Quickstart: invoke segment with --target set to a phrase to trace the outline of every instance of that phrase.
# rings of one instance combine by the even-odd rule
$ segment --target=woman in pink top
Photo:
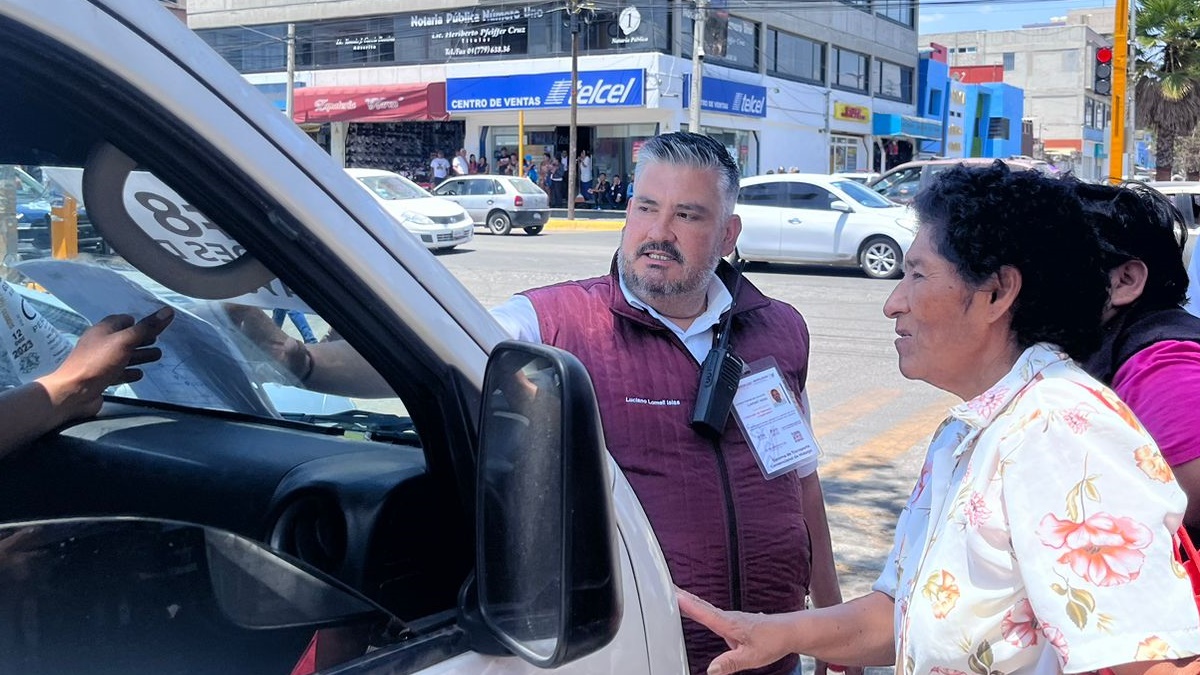
[[[1076,183],[1074,188],[1101,240],[1104,268],[1110,275],[1110,299],[1103,316],[1105,332],[1102,346],[1083,363],[1088,372],[1111,387],[1127,403],[1153,437],[1189,499],[1184,521],[1195,541],[1200,535],[1200,424],[1196,424],[1196,411],[1200,409],[1200,319],[1182,309],[1189,281],[1181,254],[1188,234],[1181,215],[1167,198],[1149,187],[1135,185],[1119,187]]]

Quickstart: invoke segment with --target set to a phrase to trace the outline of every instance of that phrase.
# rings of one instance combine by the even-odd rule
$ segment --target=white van
[[[0,359],[19,358],[32,372],[54,366],[39,350],[6,349],[25,324],[69,333],[112,312],[143,315],[167,303],[177,308],[177,318],[157,342],[164,355],[140,380],[111,391],[98,418],[62,427],[4,462],[0,481],[0,672],[448,674],[591,673],[686,673],[680,621],[666,564],[637,499],[605,450],[594,391],[577,359],[549,347],[509,342],[488,313],[416,239],[399,230],[384,208],[178,19],[146,0],[8,0],[0,5],[0,91],[0,164],[41,166],[46,179],[79,201],[117,255],[23,260],[10,247],[3,272],[23,291],[16,301],[0,298]],[[336,392],[352,398],[354,410],[317,412],[294,401],[314,374],[292,364],[279,349],[272,310],[303,313],[320,339],[347,341],[371,367]],[[39,315],[25,298],[41,297],[56,313]],[[13,369],[0,362],[0,385],[21,381]],[[0,215],[0,234],[15,235],[12,216]]]

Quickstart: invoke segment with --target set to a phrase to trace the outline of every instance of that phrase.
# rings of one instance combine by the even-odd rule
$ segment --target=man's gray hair
[[[635,172],[634,190],[636,194],[638,184],[646,166],[658,163],[702,169],[710,169],[716,171],[719,177],[718,188],[722,196],[722,206],[725,218],[732,215],[739,191],[740,171],[725,147],[718,141],[706,135],[680,131],[658,135],[645,143],[639,150]]]

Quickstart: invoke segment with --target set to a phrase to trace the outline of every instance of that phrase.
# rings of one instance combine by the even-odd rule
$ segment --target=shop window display
[[[430,154],[439,151],[449,158],[463,145],[466,124],[460,120],[439,122],[361,123],[350,124],[346,150],[346,162],[349,167],[375,168],[396,172],[420,184],[430,184]]]

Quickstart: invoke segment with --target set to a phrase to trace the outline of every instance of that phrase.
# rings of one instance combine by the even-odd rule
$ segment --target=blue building
[[[931,45],[932,50],[922,55],[919,71],[918,116],[941,121],[943,133],[941,140],[923,142],[919,150],[922,154],[954,158],[965,157],[1007,157],[1022,154],[1022,121],[1024,114],[1024,90],[998,81],[1003,75],[1002,69],[987,67],[950,69],[945,61],[945,49],[938,45]]]

